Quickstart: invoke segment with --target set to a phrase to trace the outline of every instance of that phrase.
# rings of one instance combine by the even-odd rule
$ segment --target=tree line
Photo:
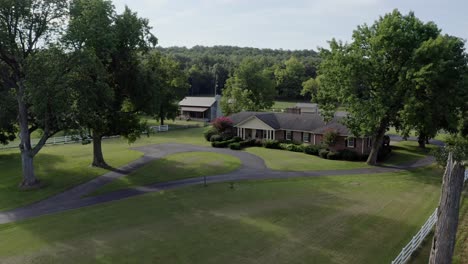
[[[216,46],[212,47],[196,46],[191,48],[179,47],[170,47],[168,48],[156,47],[161,53],[172,57],[182,65],[189,77],[189,82],[191,87],[189,91],[189,95],[207,95],[222,94],[230,79],[243,64],[247,64],[252,61],[258,61],[260,67],[264,70],[270,72],[271,86],[275,98],[292,100],[305,98],[301,95],[302,83],[311,78],[316,76],[316,72],[320,59],[317,52],[310,50],[280,50],[236,47],[232,46]]]

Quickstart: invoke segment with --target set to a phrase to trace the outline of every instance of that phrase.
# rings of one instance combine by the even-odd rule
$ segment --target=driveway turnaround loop
[[[192,185],[199,185],[204,183],[204,177],[191,178],[120,190],[92,197],[81,198],[114,180],[127,175],[135,171],[150,162],[171,154],[185,152],[212,152],[231,155],[240,159],[242,164],[240,169],[230,173],[206,177],[207,183],[215,183],[248,180],[281,179],[300,177],[307,177],[330,176],[392,172],[427,166],[434,162],[434,157],[426,157],[411,164],[389,167],[384,166],[368,168],[342,170],[308,171],[299,172],[295,171],[276,171],[267,168],[264,161],[259,157],[247,152],[182,144],[171,143],[145,146],[134,149],[144,153],[143,157],[126,165],[73,188],[69,190],[33,204],[0,213],[0,224],[8,223],[35,217],[83,207],[122,199],[146,193],[179,188]]]

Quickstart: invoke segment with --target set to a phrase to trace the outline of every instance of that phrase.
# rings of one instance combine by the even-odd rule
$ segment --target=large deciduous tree
[[[67,14],[68,0],[26,0],[22,1],[10,0],[0,1],[0,58],[2,66],[6,66],[2,82],[5,86],[1,89],[3,94],[8,93],[16,97],[18,121],[21,142],[19,147],[21,151],[23,180],[21,186],[25,188],[29,188],[37,186],[39,182],[34,173],[33,159],[43,146],[48,138],[56,132],[57,125],[52,122],[58,119],[54,117],[55,100],[50,93],[42,94],[37,99],[28,84],[27,65],[39,50],[57,39],[57,34],[61,29]],[[39,128],[43,128],[44,132],[38,144],[32,146],[30,133]],[[41,112],[42,117],[37,118],[38,111],[33,112],[34,106],[39,101],[49,105],[47,109],[41,108],[45,112]],[[2,123],[1,134],[5,135],[5,129]],[[11,136],[11,128],[7,127],[6,132]],[[54,63],[52,60],[40,63]]]
[[[245,110],[246,111],[257,111],[270,108],[273,104],[276,93],[275,86],[272,76],[272,72],[265,68],[262,62],[247,57],[239,66],[232,77],[228,79],[223,92],[223,96],[221,100],[221,107],[224,114],[227,115]]]
[[[162,55],[158,52],[154,52],[144,57],[142,65],[146,83],[141,86],[149,87],[148,92],[153,95],[146,98],[153,98],[153,102],[144,104],[149,107],[142,106],[145,113],[153,115],[160,120],[160,124],[163,125],[165,119],[175,119],[179,111],[178,102],[184,98],[189,88],[187,77],[177,62],[170,58]]]
[[[462,81],[464,75],[467,71],[467,58],[464,52],[464,41],[455,37],[444,35],[424,42],[414,53],[414,67],[408,71],[407,76],[411,81],[411,85],[415,88],[410,90],[405,99],[405,104],[403,109],[400,113],[401,120],[400,124],[403,135],[408,136],[412,130],[416,131],[420,147],[424,148],[427,139],[435,136],[439,130],[443,130],[453,133],[457,130],[458,119],[461,113],[461,108],[466,101],[468,96]]]
[[[77,114],[80,125],[92,132],[93,146],[93,166],[107,167],[102,150],[102,140],[103,136],[122,135],[134,141],[142,129],[139,119],[137,106],[141,106],[141,94],[145,87],[138,86],[140,77],[139,64],[139,54],[148,52],[150,47],[154,46],[157,40],[150,32],[148,20],[140,18],[133,12],[126,7],[122,14],[116,15],[111,1],[101,0],[76,0],[72,2],[70,13],[70,21],[67,33],[64,39],[74,51],[83,57],[83,64],[74,83],[84,82],[84,89],[76,85],[76,90],[80,94]]]
[[[463,57],[462,50],[453,37],[440,37],[440,31],[433,22],[423,23],[411,12],[407,15],[403,15],[396,10],[379,18],[372,26],[364,25],[359,27],[354,31],[352,43],[344,44],[335,40],[330,41],[330,49],[321,49],[321,55],[323,60],[319,70],[321,75],[320,86],[317,96],[325,111],[331,110],[340,104],[345,105],[350,114],[345,121],[355,135],[369,135],[372,139],[372,148],[367,163],[372,165],[376,164],[377,155],[382,143],[385,133],[390,126],[399,126],[404,119],[403,112],[407,113],[415,110],[415,105],[420,105],[424,109],[431,100],[421,100],[418,95],[417,89],[425,89],[429,84],[434,87],[434,92],[439,88],[444,90],[443,80],[453,81],[448,90],[453,90],[459,80],[459,58]],[[434,58],[429,55],[438,49],[440,54]],[[455,63],[447,63],[450,56],[454,56]],[[441,66],[434,65],[441,61],[448,64]],[[415,123],[407,122],[408,126]]]

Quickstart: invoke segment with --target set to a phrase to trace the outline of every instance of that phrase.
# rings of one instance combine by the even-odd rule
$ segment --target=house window
[[[348,137],[347,143],[347,147],[352,148],[356,147],[355,146],[355,138],[350,137],[349,139]]]
[[[286,133],[286,140],[292,140],[292,131],[287,130]]]
[[[367,146],[369,147],[372,147],[372,142],[371,138],[368,138],[367,144],[368,142]]]
[[[268,134],[266,133],[269,131],[263,130],[263,137],[261,138],[266,139],[268,138]]]
[[[310,142],[310,133],[303,133],[303,142],[307,142],[306,143]]]

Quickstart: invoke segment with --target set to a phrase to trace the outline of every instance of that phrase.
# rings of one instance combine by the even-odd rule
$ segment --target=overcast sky
[[[445,33],[468,39],[468,0],[308,0],[158,0],[112,0],[120,13],[126,5],[141,16],[149,19],[154,33],[159,38],[159,45],[164,47],[173,46],[182,46],[191,47],[195,45],[211,46],[216,45],[231,45],[249,47],[284,49],[312,49],[316,50],[318,46],[327,47],[327,41],[333,38],[349,41],[353,30],[358,25],[365,23],[370,24],[380,16],[397,8],[404,13],[414,11],[417,17],[424,21],[434,21]]]

